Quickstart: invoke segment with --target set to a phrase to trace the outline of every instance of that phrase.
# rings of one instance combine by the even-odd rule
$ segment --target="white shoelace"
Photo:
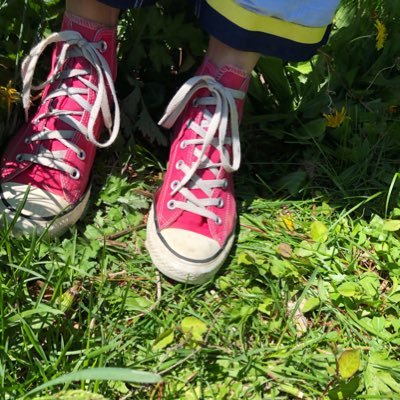
[[[22,64],[22,71],[23,85],[22,98],[27,120],[30,106],[31,90],[41,91],[47,84],[70,78],[77,78],[87,88],[78,88],[68,87],[64,82],[49,93],[43,101],[47,101],[59,97],[69,97],[81,107],[82,111],[59,110],[49,107],[49,111],[36,117],[32,123],[37,124],[40,120],[51,117],[56,117],[70,126],[72,130],[52,130],[45,128],[39,133],[27,138],[27,143],[35,141],[50,140],[58,140],[66,147],[72,150],[81,159],[85,159],[85,152],[71,141],[77,131],[84,135],[93,145],[103,148],[112,144],[118,135],[120,124],[120,112],[110,67],[100,51],[104,51],[105,42],[92,43],[83,38],[80,33],[73,31],[64,31],[58,33],[54,33],[36,45],[31,51]],[[63,161],[66,150],[52,152],[41,145],[37,154],[18,154],[17,162],[28,161],[69,173],[72,178],[79,179],[80,172]],[[54,70],[47,80],[36,87],[32,83],[34,72],[39,58],[49,44],[63,42]],[[91,72],[83,69],[61,69],[67,58],[83,57],[93,66],[97,73],[98,86],[83,78]],[[107,141],[102,143],[95,138],[93,129],[100,112],[110,136]],[[87,127],[72,116],[82,116],[85,111],[89,113],[89,121]],[[90,89],[97,93],[95,101],[92,106],[83,96],[88,95]],[[114,111],[113,119],[107,93],[107,86],[110,90]]]
[[[190,145],[196,146],[193,153],[197,160],[188,166],[180,159],[175,167],[181,169],[184,173],[183,180],[172,182],[172,195],[178,192],[183,195],[186,201],[169,201],[168,208],[178,208],[214,220],[218,225],[222,222],[218,216],[207,208],[211,206],[224,207],[222,199],[216,198],[211,198],[213,189],[220,187],[226,187],[226,179],[202,179],[195,172],[200,169],[209,169],[216,178],[221,167],[228,173],[236,171],[240,165],[240,145],[238,112],[235,99],[242,100],[245,96],[245,92],[226,88],[210,76],[198,76],[190,79],[183,85],[170,102],[159,124],[168,129],[172,127],[194,94],[201,89],[208,89],[211,93],[211,97],[202,97],[196,100],[196,106],[216,106],[213,115],[206,107],[200,124],[190,121],[190,129],[197,134],[198,138],[183,141],[179,144],[183,148]],[[218,150],[221,162],[213,163],[206,155],[209,146],[213,146]],[[208,196],[200,199],[192,193],[190,189],[200,189]],[[231,144],[232,152],[232,158],[226,146]],[[228,127],[231,131],[228,136]]]

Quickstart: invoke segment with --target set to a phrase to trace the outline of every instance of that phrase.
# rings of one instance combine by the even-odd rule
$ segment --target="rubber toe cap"
[[[172,228],[168,228],[161,231],[161,235],[169,249],[179,257],[192,261],[202,261],[210,259],[216,256],[220,249],[219,245],[215,240],[200,234],[182,229]]]
[[[12,182],[7,182],[0,185],[1,192],[0,213],[6,212],[6,215],[13,216],[18,208],[19,208],[28,190],[27,197],[21,213],[22,217],[38,221],[49,221],[69,207],[69,203],[62,197],[38,188],[23,184]]]

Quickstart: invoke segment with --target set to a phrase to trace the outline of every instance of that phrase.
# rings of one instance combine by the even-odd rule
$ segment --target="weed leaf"
[[[346,282],[342,284],[337,289],[340,294],[345,297],[353,297],[357,293],[358,285],[352,282]]]
[[[360,350],[346,350],[340,355],[338,362],[338,367],[340,375],[343,379],[347,379],[352,377],[358,370],[360,366]]]
[[[398,231],[400,228],[400,220],[386,220],[384,224],[384,230],[389,231]]]
[[[203,336],[204,334],[207,330],[208,329],[207,324],[195,317],[190,316],[192,317],[187,317],[182,320],[181,324],[181,328],[183,332],[187,335],[191,335],[191,339],[196,342],[200,342],[203,340]]]
[[[319,306],[320,302],[319,298],[313,297],[308,299],[307,299],[302,307],[302,312],[305,313],[309,312],[313,310]]]
[[[153,346],[153,349],[156,350],[162,349],[166,347],[174,341],[174,330],[175,329],[171,328],[162,333],[159,337],[155,339]]]
[[[311,225],[311,235],[312,239],[316,242],[320,242],[321,243],[326,241],[328,237],[328,229],[324,223],[320,221],[314,221]]]

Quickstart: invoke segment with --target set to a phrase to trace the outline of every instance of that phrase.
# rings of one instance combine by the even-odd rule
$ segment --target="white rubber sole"
[[[6,216],[8,224],[13,224],[12,231],[14,235],[32,234],[35,230],[37,234],[41,234],[46,231],[49,238],[60,236],[64,233],[79,220],[86,210],[90,195],[90,186],[82,198],[72,209],[62,210],[51,219],[48,218],[44,219],[37,215],[32,214],[26,217],[25,218],[23,209],[21,213],[16,221],[14,221],[16,211],[7,207],[1,200],[0,205],[0,217],[4,214]],[[0,220],[0,227],[2,223],[1,218]]]
[[[168,277],[179,282],[191,284],[201,284],[206,282],[211,279],[223,264],[229,253],[234,241],[234,235],[231,236],[227,242],[225,247],[213,258],[204,262],[196,262],[181,258],[172,252],[164,243],[161,239],[157,231],[154,215],[154,205],[152,205],[149,215],[147,225],[147,229],[146,246],[154,264],[159,271]]]

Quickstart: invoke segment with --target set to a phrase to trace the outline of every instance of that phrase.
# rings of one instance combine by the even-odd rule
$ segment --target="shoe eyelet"
[[[223,190],[224,189],[227,189],[228,185],[228,183],[227,179],[225,179],[222,185]]]
[[[175,166],[175,168],[178,170],[180,170],[183,164],[184,164],[183,160],[178,160]]]
[[[105,41],[101,41],[100,44],[101,48],[100,46],[100,52],[103,53],[107,51],[108,46],[106,42]]]
[[[224,202],[222,198],[219,198],[218,201],[217,207],[219,208],[223,208],[224,206]]]
[[[172,190],[175,190],[178,186],[180,182],[178,181],[180,180],[176,180],[172,181],[172,182],[170,186]]]
[[[17,162],[21,162],[23,161],[23,157],[22,154],[17,154],[15,158],[15,159]]]
[[[175,202],[174,200],[170,200],[167,204],[167,208],[170,210],[174,210],[175,208]]]
[[[75,169],[70,173],[70,177],[73,179],[78,180],[80,178],[80,174],[79,170]]]
[[[28,136],[26,139],[25,137],[24,143],[26,144],[30,144],[31,142],[30,138]]]
[[[84,160],[86,159],[86,155],[85,151],[81,150],[78,154],[79,155],[77,155],[80,160]]]
[[[186,148],[187,144],[186,146],[186,141],[182,141],[180,144],[180,149],[182,149],[182,150]]]
[[[221,225],[222,225],[222,219],[219,217],[217,217],[214,222],[216,223],[214,224]]]
[[[186,125],[186,129],[189,129],[191,124],[192,124],[193,120],[194,119],[190,119],[190,121],[189,119]]]
[[[192,104],[192,106],[196,108],[197,107],[199,106],[198,102],[198,98],[194,98],[196,99],[193,99]]]

